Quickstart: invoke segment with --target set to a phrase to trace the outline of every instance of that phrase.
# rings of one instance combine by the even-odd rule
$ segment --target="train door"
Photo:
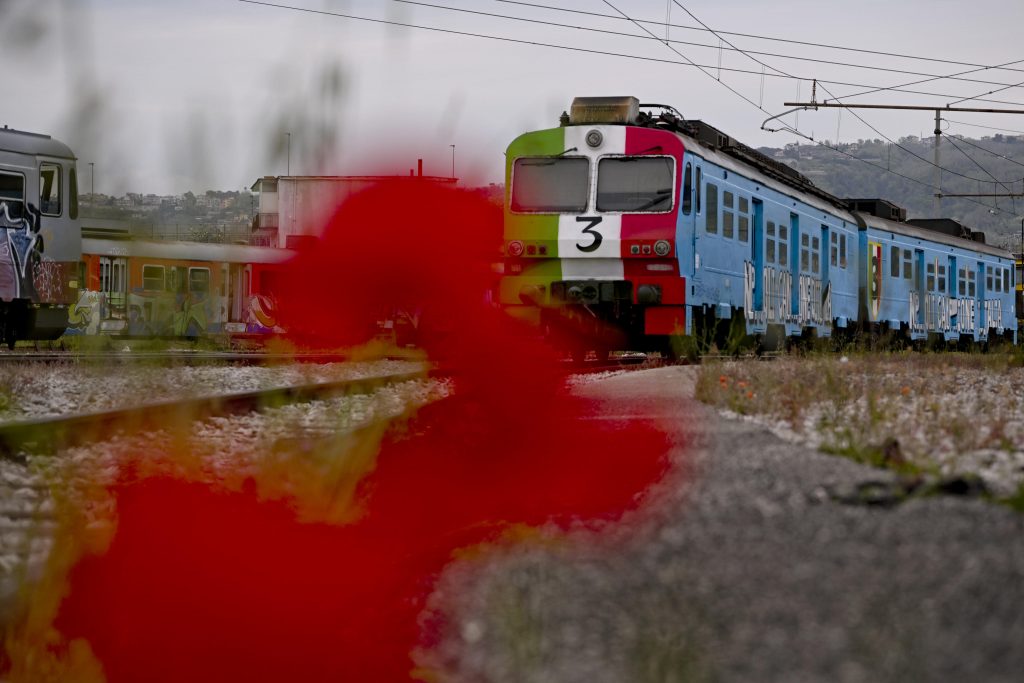
[[[246,267],[241,264],[231,264],[229,269],[228,284],[229,312],[229,322],[240,322],[244,321],[244,306],[246,294],[245,289],[245,283]]]
[[[696,241],[697,237],[695,227],[694,195],[693,186],[694,177],[692,157],[687,157],[684,167],[683,175],[682,196],[680,204],[679,230],[678,239],[679,248],[680,272],[684,277],[692,278],[695,268]]]
[[[799,277],[801,266],[799,259],[801,242],[800,241],[800,233],[799,218],[797,214],[791,212],[790,219],[790,244],[789,242],[790,256],[789,260],[790,266],[789,270],[791,282],[790,285],[790,313],[794,318],[798,317],[800,301],[799,292]]]
[[[747,311],[748,316],[752,317],[753,311],[764,311],[764,206],[761,199],[753,199],[753,232],[751,242],[753,270],[753,282],[747,286],[752,287],[752,311]]]
[[[912,319],[910,320],[912,327],[918,331],[922,332],[926,330],[925,321],[925,306],[927,299],[927,290],[924,276],[925,268],[925,258],[924,251],[916,248],[914,256],[913,282],[912,284],[914,295],[916,298],[916,307],[912,306],[911,311]]]
[[[120,257],[100,257],[100,290],[106,302],[105,318],[123,318],[125,314],[127,283],[127,259]]]

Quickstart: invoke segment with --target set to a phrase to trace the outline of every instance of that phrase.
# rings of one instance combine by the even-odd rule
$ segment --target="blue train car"
[[[815,186],[808,178],[702,122],[686,120],[667,105],[641,105],[635,97],[577,98],[558,128],[525,133],[512,142],[506,153],[505,262],[497,299],[508,312],[568,339],[579,338],[600,354],[613,348],[675,352],[682,346],[701,350],[714,342],[720,349],[755,340],[764,348],[779,348],[788,338],[826,338],[845,332],[893,333],[910,341],[983,342],[1017,337],[1012,255],[986,245],[968,230],[948,220],[906,221],[905,211],[883,200],[842,200]],[[681,336],[696,344],[676,344]]]
[[[812,190],[810,182],[796,174],[776,179],[763,171],[769,161],[762,156],[755,167],[691,140],[684,163],[684,177],[693,169],[695,199],[692,218],[684,207],[678,242],[690,248],[681,250],[680,272],[691,279],[687,298],[695,313],[688,317],[687,334],[697,334],[723,320],[742,320],[744,333],[778,340],[795,336],[831,336],[834,325],[844,329],[858,321],[856,252],[859,223],[842,201]],[[696,130],[709,129],[698,121]]]
[[[967,343],[985,343],[999,340],[1016,341],[1016,327],[1014,259],[1010,253],[982,243],[980,233],[972,233],[953,221],[921,221],[899,222],[859,213],[863,225],[860,235],[861,268],[863,275],[860,294],[864,319],[872,328],[896,332],[909,339]],[[952,225],[960,229],[962,236],[926,228],[936,223]]]

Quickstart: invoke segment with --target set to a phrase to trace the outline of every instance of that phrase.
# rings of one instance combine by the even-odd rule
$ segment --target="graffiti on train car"
[[[30,203],[22,204],[18,202],[12,216],[12,206],[7,202],[0,202],[0,297],[6,300],[21,298],[37,301],[39,297],[35,288],[34,278],[37,265],[40,261],[44,245],[38,236],[40,228],[40,211]]]
[[[110,332],[139,336],[163,336],[190,337],[223,332],[235,334],[270,334],[284,332],[277,322],[276,301],[271,295],[250,294],[246,299],[241,320],[227,322],[225,313],[227,307],[222,297],[199,295],[195,293],[128,293],[126,306],[115,305],[108,294],[96,291],[83,291],[76,304],[69,308],[68,334],[95,334]]]
[[[763,268],[761,280],[762,304],[760,310],[755,309],[755,291],[757,282],[756,269],[752,262],[746,260],[744,270],[744,305],[747,319],[758,324],[775,323],[790,323],[804,326],[819,325],[830,325],[832,319],[831,284],[824,285],[820,279],[807,275],[800,275],[797,282],[797,313],[793,312],[792,300],[793,292],[793,276],[789,271],[768,267]]]
[[[945,294],[930,293],[925,296],[924,314],[922,317],[920,298],[916,292],[911,292],[909,299],[909,312],[912,332],[919,333],[931,332],[969,334],[979,331],[985,334],[990,328],[1004,329],[1002,301],[998,299],[989,299],[982,302],[980,308],[983,318],[979,321],[978,317],[979,309],[978,302],[972,298],[952,298]]]

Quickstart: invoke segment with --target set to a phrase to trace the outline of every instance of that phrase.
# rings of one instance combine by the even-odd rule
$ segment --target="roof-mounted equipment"
[[[632,125],[636,123],[639,112],[639,100],[631,96],[619,96],[615,97],[575,97],[570,108],[569,121],[571,125],[604,124]]]

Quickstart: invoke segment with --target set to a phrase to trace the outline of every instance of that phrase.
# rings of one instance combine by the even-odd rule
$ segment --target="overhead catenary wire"
[[[441,10],[566,29],[645,40],[656,40],[663,43],[669,42],[682,45],[715,50],[727,49],[733,52],[740,52],[746,55],[754,55],[853,68],[865,70],[917,76],[924,76],[935,79],[953,80],[990,85],[1004,86],[1002,90],[1024,86],[1024,83],[1012,84],[988,80],[939,75],[889,67],[862,64],[778,53],[748,50],[741,50],[731,44],[726,47],[669,38],[668,29],[676,25],[665,22],[666,33],[664,37],[653,35],[644,35],[575,24],[564,23],[453,6],[418,0],[391,0],[392,2]],[[668,7],[671,8],[671,0],[668,0]],[[709,28],[702,28],[706,31],[713,31]],[[720,37],[720,43],[725,44]]]
[[[820,48],[881,56],[900,58],[962,66],[993,68],[985,65],[934,57],[917,56],[908,54],[873,50],[776,37],[754,34],[695,27],[672,23],[671,27],[695,31],[709,31],[719,36],[725,35]],[[621,16],[602,13],[528,2],[520,0],[492,0],[500,3],[603,18],[618,20],[624,20]],[[661,22],[639,19],[634,20],[642,24],[660,26]],[[1024,69],[997,67],[1002,70],[1024,72]]]
[[[894,144],[904,151],[936,168],[956,176],[978,181],[979,179],[940,166],[893,140],[869,123],[855,111],[850,110],[852,115],[877,134]],[[706,24],[697,17],[678,0],[673,0],[674,4],[684,11],[695,21],[710,31]],[[765,68],[770,68],[783,75],[789,76],[791,75],[753,56],[746,55],[751,60]],[[822,85],[822,89],[831,97],[836,97]],[[837,144],[838,140],[839,123],[837,120]],[[731,47],[737,47],[730,42],[726,41]]]
[[[670,45],[666,46],[686,61],[681,62],[673,60],[536,41],[433,26],[427,26],[392,20],[376,18],[256,0],[237,0],[243,3],[323,16],[328,16],[365,22],[423,30],[452,35],[494,40],[507,43],[566,50],[587,54],[594,54],[696,68],[762,112],[769,113],[759,105],[737,91],[726,83],[715,78],[708,70],[717,67],[695,63]],[[923,186],[937,190],[941,189],[928,183],[894,171],[817,140],[787,125],[786,131],[856,160]],[[722,67],[723,71],[761,76],[760,71]],[[819,84],[825,83],[855,87],[871,87],[847,82],[816,79]],[[766,76],[802,80],[812,80],[805,77],[789,76],[773,73]],[[931,96],[946,96],[934,93],[903,91],[912,94]],[[890,139],[875,129],[876,133]],[[1011,102],[1003,102],[1007,104],[1018,104]]]
[[[690,60],[683,62],[670,59],[654,57],[517,38],[412,23],[357,15],[327,10],[323,10],[258,0],[236,0],[241,3],[256,5],[305,13],[421,30],[537,47],[544,47],[581,53],[615,57],[670,65],[695,67],[702,70],[720,68],[713,65],[699,64]],[[808,81],[815,80],[821,83],[847,87],[870,88],[875,86],[852,82],[769,73],[766,77]],[[956,97],[955,95],[903,89],[898,92],[909,94],[943,98]],[[761,70],[743,69],[721,66],[721,71],[760,76]],[[1017,102],[998,100],[978,100],[980,101],[1017,106],[1024,106]]]

